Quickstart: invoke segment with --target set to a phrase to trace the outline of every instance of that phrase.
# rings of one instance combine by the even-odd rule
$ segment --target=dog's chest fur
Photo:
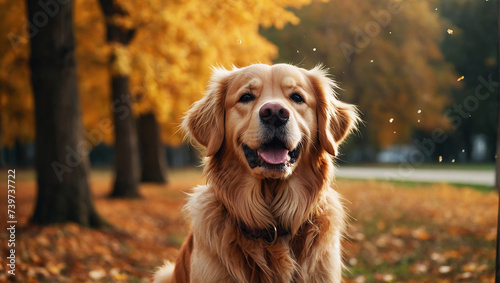
[[[337,211],[326,209],[319,207],[303,225],[288,234],[278,237],[275,243],[269,244],[263,239],[254,239],[248,236],[238,225],[236,220],[229,214],[227,209],[215,196],[210,187],[200,185],[191,196],[186,208],[193,219],[193,231],[194,249],[198,251],[193,257],[217,259],[204,269],[194,270],[184,276],[206,276],[210,277],[207,282],[248,282],[252,283],[267,282],[308,282],[307,270],[315,260],[314,250],[322,241],[323,237],[330,238],[334,232],[331,228],[331,218],[342,218],[342,215],[334,215]],[[214,278],[207,274],[207,269],[214,270]],[[200,261],[195,264],[191,262],[191,266],[199,268]],[[190,282],[197,282],[195,279]]]

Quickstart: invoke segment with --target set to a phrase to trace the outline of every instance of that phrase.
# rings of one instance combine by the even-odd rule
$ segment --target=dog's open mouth
[[[289,151],[285,145],[280,139],[274,138],[257,149],[253,149],[249,147],[243,143],[242,148],[249,165],[252,169],[256,167],[263,167],[270,170],[285,170],[296,162],[298,158],[300,151],[300,145],[296,148],[290,151]]]

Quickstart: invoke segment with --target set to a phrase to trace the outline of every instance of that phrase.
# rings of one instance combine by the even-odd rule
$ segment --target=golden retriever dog
[[[335,92],[335,84],[321,67],[308,70],[285,64],[269,65],[258,64],[231,70],[215,69],[205,96],[190,107],[182,125],[190,137],[206,149],[205,166],[206,185],[195,188],[184,209],[192,220],[192,230],[181,248],[175,264],[167,263],[156,272],[153,282],[214,282],[218,283],[233,282],[267,283],[280,282],[340,282],[342,269],[341,240],[345,225],[344,212],[338,193],[331,188],[333,176],[333,156],[337,156],[339,145],[356,126],[359,118],[355,107],[337,100]]]

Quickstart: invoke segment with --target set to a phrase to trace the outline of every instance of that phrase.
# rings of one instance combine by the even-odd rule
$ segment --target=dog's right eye
[[[255,100],[255,96],[251,93],[244,93],[240,98],[238,101],[238,102],[245,103]]]

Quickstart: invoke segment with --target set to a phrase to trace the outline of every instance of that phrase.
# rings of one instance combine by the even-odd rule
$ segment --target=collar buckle
[[[272,227],[268,227],[270,228],[266,229],[267,235],[266,235],[263,237],[265,242],[270,245],[273,245],[276,241],[278,237],[278,231],[276,226],[272,225]]]

